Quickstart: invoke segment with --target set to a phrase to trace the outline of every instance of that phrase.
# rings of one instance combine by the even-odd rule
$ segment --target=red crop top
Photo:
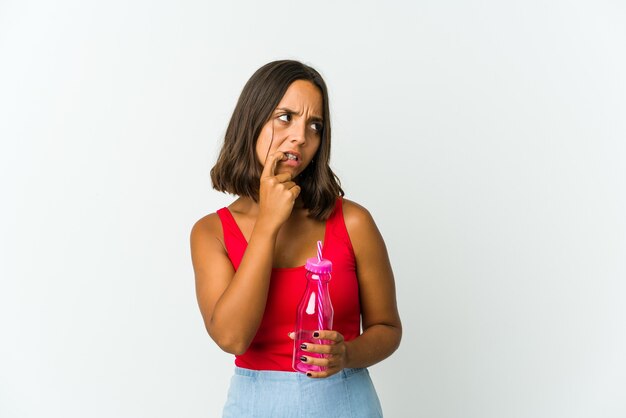
[[[261,323],[256,335],[245,353],[236,357],[235,364],[239,367],[256,370],[293,371],[292,364],[293,341],[288,337],[288,333],[294,330],[297,306],[306,286],[305,270],[303,266],[291,268],[273,268],[266,307]],[[347,341],[354,339],[360,334],[360,306],[358,282],[356,274],[356,264],[353,250],[344,221],[342,207],[342,199],[338,198],[330,218],[326,221],[323,248],[324,257],[332,261],[333,265],[332,277],[329,286],[330,294],[334,310],[334,329],[341,333]],[[247,245],[247,242],[227,207],[216,211],[222,224],[226,249],[235,271],[239,266]]]

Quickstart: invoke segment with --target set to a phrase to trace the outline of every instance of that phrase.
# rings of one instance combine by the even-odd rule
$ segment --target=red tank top
[[[294,330],[297,306],[306,286],[305,270],[303,266],[291,268],[273,268],[272,271],[266,308],[259,328],[246,353],[236,356],[235,363],[239,367],[256,370],[293,371],[292,364],[293,341],[288,337],[288,333]],[[342,199],[338,198],[330,218],[326,221],[323,248],[324,257],[332,261],[333,265],[332,277],[329,283],[329,290],[334,310],[334,329],[341,333],[347,341],[354,339],[360,334],[360,309],[359,292],[354,253],[343,218]],[[248,243],[227,207],[216,211],[222,223],[225,246],[235,271],[239,266]]]

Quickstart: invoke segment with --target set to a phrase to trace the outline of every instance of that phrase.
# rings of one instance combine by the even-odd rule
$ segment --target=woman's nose
[[[299,124],[294,124],[290,133],[290,137],[289,140],[294,143],[303,144],[306,142],[306,128],[305,124],[301,123],[297,123]]]

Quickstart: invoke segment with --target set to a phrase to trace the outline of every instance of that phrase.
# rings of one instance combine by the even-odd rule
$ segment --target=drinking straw
[[[319,331],[324,329],[323,318],[324,320],[323,305],[323,300],[322,300],[324,296],[322,290],[322,281],[321,277],[319,278],[318,279],[318,296],[317,300],[318,304],[318,327]]]
[[[317,250],[318,262],[321,262],[322,258],[322,241],[318,241],[317,244]]]
[[[318,326],[319,330],[323,330],[325,328],[323,322],[324,313],[323,310],[323,300],[322,300],[325,296],[322,287],[322,278],[318,276]],[[322,241],[317,241],[317,250],[318,262],[321,262],[322,258]]]

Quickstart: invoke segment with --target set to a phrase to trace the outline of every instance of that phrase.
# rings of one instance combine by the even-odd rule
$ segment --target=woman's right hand
[[[291,179],[291,173],[275,174],[279,161],[285,158],[283,152],[277,152],[268,157],[261,175],[259,193],[259,209],[256,222],[249,239],[239,266],[235,269],[224,244],[224,228],[217,214],[211,214],[200,220],[193,228],[191,238],[192,257],[196,279],[196,289],[198,301],[206,327],[211,337],[224,351],[240,356],[248,349],[260,326],[266,308],[277,236],[281,226],[289,217],[300,189]]]
[[[279,229],[282,225],[289,217],[291,213],[295,202],[301,190],[299,186],[293,181],[290,173],[285,173],[275,174],[276,167],[280,161],[286,158],[283,152],[277,151],[268,157],[262,172],[260,180],[259,199],[259,214],[257,222],[263,222],[273,228]]]

